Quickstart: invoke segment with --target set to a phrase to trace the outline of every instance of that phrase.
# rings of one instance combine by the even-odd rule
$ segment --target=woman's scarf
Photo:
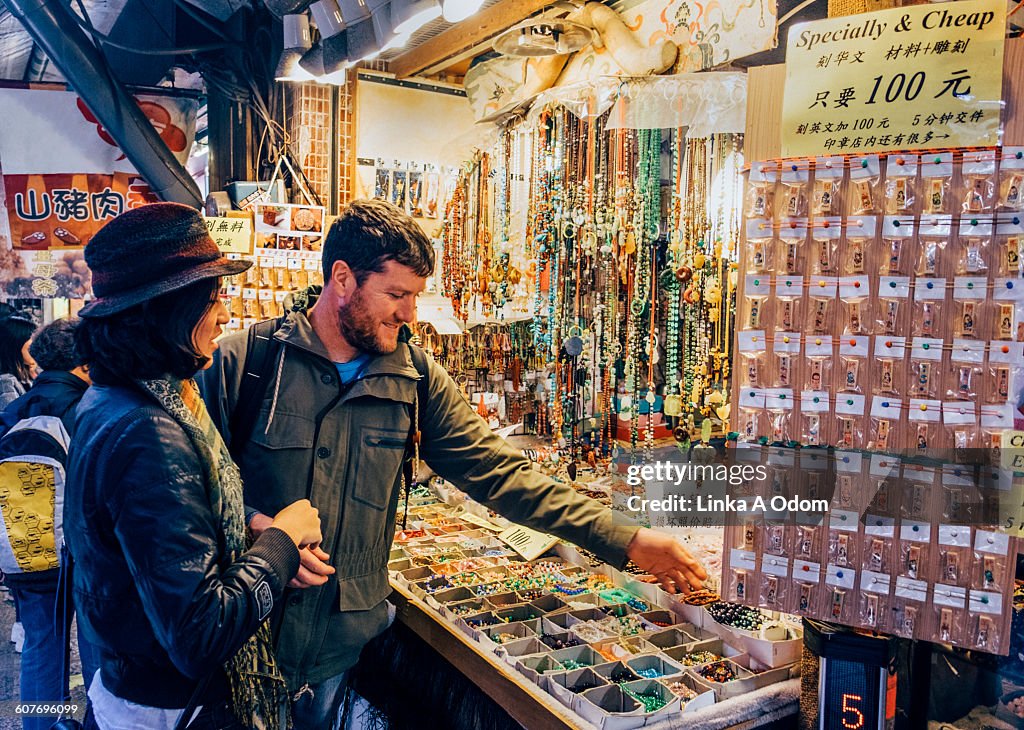
[[[240,474],[217,428],[210,417],[194,380],[179,381],[159,379],[140,381],[141,387],[151,394],[187,434],[199,456],[204,471],[212,509],[220,518],[229,560],[233,561],[248,548],[244,517],[243,488]],[[274,657],[269,621],[260,625],[258,630],[224,666],[231,688],[234,713],[243,724],[262,730],[285,730],[291,727],[287,686]]]

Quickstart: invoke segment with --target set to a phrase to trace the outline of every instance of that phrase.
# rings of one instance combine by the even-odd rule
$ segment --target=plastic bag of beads
[[[829,216],[841,214],[842,191],[841,187],[844,175],[844,160],[842,156],[816,157],[811,210],[813,216]]]
[[[971,585],[973,589],[986,591],[999,590],[1006,585],[1010,577],[1007,572],[1015,564],[1010,558],[1010,534],[978,529],[974,535],[974,555]]]
[[[778,260],[782,265],[775,268],[777,272],[787,274],[796,274],[804,270],[804,258],[806,250],[806,244],[808,229],[807,220],[791,220],[780,225],[778,239]]]
[[[917,189],[919,166],[919,156],[910,154],[900,154],[887,157],[885,188],[886,214],[904,215],[914,213],[917,198]]]
[[[953,209],[950,198],[954,168],[952,151],[942,153],[929,153],[921,156],[920,168],[921,174],[922,200],[921,213],[933,215],[951,213]]]
[[[948,246],[952,231],[952,220],[950,216],[936,215],[930,215],[921,219],[918,231],[919,242],[916,272],[919,277],[935,277],[944,275],[943,260],[945,251]]]
[[[843,335],[866,335],[870,330],[872,322],[869,307],[871,292],[869,276],[864,275],[839,277],[838,286],[840,305],[840,313]]]
[[[872,400],[867,448],[876,451],[884,451],[892,449],[900,442],[900,419],[902,408],[902,402],[894,396],[882,395],[873,395]]]
[[[868,375],[867,368],[869,354],[870,338],[862,335],[851,335],[840,338],[839,349],[839,380],[837,384],[837,391],[847,393],[864,393]]]
[[[850,182],[848,196],[849,201],[847,208],[850,214],[859,215],[877,213],[880,208],[881,169],[878,155],[867,155],[850,157]]]
[[[986,343],[982,341],[959,339],[955,339],[952,344],[950,355],[950,364],[946,382],[945,396],[947,400],[960,400],[977,401],[982,385],[982,375],[984,371],[984,366]]]
[[[967,276],[984,275],[988,273],[991,254],[991,246],[993,231],[993,224],[991,220],[986,221],[976,217],[963,217],[960,222],[958,232],[954,274]]]
[[[955,277],[952,294],[953,298],[953,310],[952,335],[957,338],[976,340],[988,339],[990,319],[986,298],[988,287],[986,277]]]
[[[781,557],[766,555],[762,557],[760,593],[758,604],[774,611],[782,611],[788,606],[789,570],[789,559]]]
[[[994,404],[1010,403],[1015,405],[1019,402],[1024,385],[1024,344],[1019,342],[991,341],[988,345],[987,373],[985,399],[987,403]]]
[[[1024,265],[1021,260],[1024,255],[1024,214],[1006,219],[997,219],[994,238],[991,253],[992,269],[997,277],[1020,277],[1024,272]]]
[[[810,254],[812,258],[810,270],[813,275],[836,275],[839,269],[838,263],[839,245],[842,234],[841,218],[826,218],[815,221],[810,232],[811,241]]]
[[[889,627],[889,594],[891,586],[891,575],[865,570],[860,573],[859,612],[858,625],[878,631],[886,631]]]
[[[830,564],[826,570],[824,594],[821,599],[824,604],[820,606],[824,619],[831,622],[846,624],[854,623],[854,618],[858,609],[857,602],[857,570],[851,567],[846,567]]]
[[[762,273],[772,271],[774,266],[772,253],[774,233],[773,223],[770,219],[759,218],[748,220],[746,228],[746,241],[748,269],[748,273]]]
[[[819,615],[822,590],[820,583],[821,564],[796,560],[794,564],[794,576],[792,588],[789,598],[789,606],[785,612],[806,616],[814,617]]]
[[[998,209],[1005,211],[1024,211],[1024,147],[1003,147],[1001,151],[1001,161],[999,167]]]
[[[997,197],[996,150],[964,151],[961,172],[960,196],[962,212],[966,214],[972,214],[993,211]]]
[[[928,634],[937,642],[963,644],[965,633],[967,598],[967,589],[958,586],[936,585],[933,590],[932,603]]]
[[[879,273],[883,275],[897,276],[911,273],[915,263],[913,257],[912,245],[917,222],[912,216],[887,216],[882,221],[881,228],[882,248],[877,258]]]
[[[804,160],[796,160],[784,163],[781,175],[781,206],[779,212],[780,217],[791,218],[807,217],[809,210],[810,186],[810,167],[808,162]]]
[[[778,162],[758,162],[751,165],[748,181],[745,215],[749,218],[772,218],[774,214],[773,205],[776,182],[778,178]]]
[[[946,331],[944,316],[948,316],[946,312],[947,282],[946,278],[918,278],[915,282],[911,333],[916,337],[935,338],[942,338]]]
[[[941,402],[935,399],[915,398],[911,397],[908,409],[908,430],[911,444],[918,452],[936,448],[941,441],[940,437],[941,423]]]
[[[916,632],[925,628],[922,622],[927,607],[928,583],[921,580],[916,580],[901,576],[896,578],[896,584],[892,601],[892,614],[893,620],[889,626],[889,631],[894,634],[909,639],[917,637],[928,638]]]
[[[990,653],[999,653],[1003,644],[1001,627],[1002,623],[1003,596],[1000,592],[971,590],[969,596],[969,616],[970,626],[968,640],[968,646],[977,650]]]

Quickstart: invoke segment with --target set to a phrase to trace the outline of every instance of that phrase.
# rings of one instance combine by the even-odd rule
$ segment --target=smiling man
[[[329,230],[323,250],[324,289],[317,299],[309,294],[275,327],[256,337],[244,333],[225,338],[212,368],[204,375],[204,391],[209,409],[242,468],[251,533],[258,536],[281,507],[307,496],[320,512],[324,540],[319,550],[304,550],[293,587],[307,587],[287,598],[276,636],[276,656],[294,694],[293,720],[296,730],[330,727],[343,694],[346,673],[355,663],[363,646],[388,626],[388,560],[412,432],[421,431],[420,456],[437,473],[511,520],[551,533],[588,548],[618,567],[629,557],[672,589],[698,588],[707,574],[672,537],[615,520],[608,509],[534,470],[521,453],[496,436],[463,397],[448,373],[402,336],[403,326],[414,319],[416,301],[435,265],[431,243],[409,215],[384,201],[354,201]],[[244,375],[260,377],[259,387],[241,385]]]

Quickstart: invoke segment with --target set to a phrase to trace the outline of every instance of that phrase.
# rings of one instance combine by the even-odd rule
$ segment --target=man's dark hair
[[[86,363],[79,354],[75,340],[75,333],[81,322],[78,318],[61,318],[35,331],[28,351],[41,370],[70,371]]]
[[[418,276],[427,277],[433,273],[435,261],[434,249],[429,239],[415,221],[401,209],[384,200],[354,200],[332,225],[326,237],[322,255],[322,266],[325,280],[329,279],[335,262],[340,260],[346,262],[353,272],[359,285],[363,284],[370,273],[380,273],[388,260],[411,268]]]
[[[0,319],[0,373],[11,374],[27,387],[32,382],[31,373],[24,360],[22,349],[25,343],[29,341],[36,328],[35,322],[27,315],[19,313],[15,313]]]
[[[81,354],[89,365],[92,379],[105,384],[170,376],[181,379],[190,378],[209,360],[198,352],[193,342],[193,330],[210,306],[219,286],[219,278],[209,278],[146,301],[110,316],[84,318],[76,333],[76,343]]]

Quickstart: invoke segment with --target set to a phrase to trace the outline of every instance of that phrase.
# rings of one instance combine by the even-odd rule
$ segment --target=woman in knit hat
[[[63,531],[74,560],[74,596],[80,622],[101,660],[90,688],[90,726],[108,730],[186,727],[207,730],[253,727],[284,730],[288,725],[286,687],[274,660],[267,619],[299,565],[299,549],[320,544],[319,512],[304,499],[287,506],[274,519],[274,527],[254,542],[247,541],[243,515],[242,485],[237,468],[204,407],[192,376],[209,365],[228,313],[219,296],[221,277],[243,272],[251,263],[223,258],[195,209],[172,203],[159,203],[131,210],[108,223],[87,245],[84,256],[92,272],[95,299],[82,309],[77,341],[94,381],[78,408],[76,437],[70,448]]]

